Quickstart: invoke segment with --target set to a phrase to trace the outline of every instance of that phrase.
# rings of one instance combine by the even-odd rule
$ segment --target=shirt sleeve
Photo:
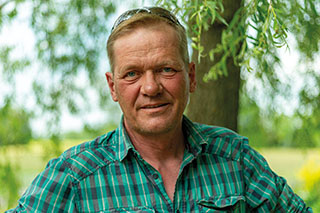
[[[8,210],[7,212],[71,212],[75,212],[75,199],[72,187],[72,175],[69,171],[68,165],[64,159],[61,156],[60,158],[51,160],[47,165],[44,171],[39,174],[33,181],[32,183],[19,200],[16,208]]]
[[[251,209],[255,212],[312,212],[311,208],[306,206],[303,200],[297,195],[293,191],[287,183],[285,179],[277,175],[273,172],[264,158],[247,144],[244,145],[243,155],[244,175],[246,191],[246,198],[247,202]]]

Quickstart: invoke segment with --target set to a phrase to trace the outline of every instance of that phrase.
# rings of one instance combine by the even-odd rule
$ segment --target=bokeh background
[[[110,69],[106,53],[106,41],[114,20],[125,10],[138,7],[156,5],[168,8],[181,19],[188,32],[191,56],[192,60],[196,62],[197,71],[198,91],[192,95],[186,114],[193,120],[204,123],[225,126],[249,138],[250,144],[265,157],[275,172],[287,179],[290,185],[316,212],[320,211],[320,56],[319,52],[320,38],[320,2],[315,0],[294,0],[288,1],[262,0],[226,1],[218,0],[197,1],[175,0],[123,1],[96,0],[0,0],[0,211],[16,206],[18,199],[38,173],[43,170],[49,159],[59,156],[62,152],[72,146],[94,138],[117,127],[121,116],[120,108],[111,100],[104,75]]]

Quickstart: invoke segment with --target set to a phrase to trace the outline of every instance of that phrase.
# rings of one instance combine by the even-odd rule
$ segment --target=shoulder
[[[235,132],[229,129],[224,127],[214,126],[196,123],[193,123],[194,129],[197,133],[205,145],[204,153],[216,155],[220,157],[226,158],[230,158],[233,160],[240,160],[243,150],[250,148],[248,144],[249,143],[247,137],[242,136]]]
[[[213,126],[201,124],[195,124],[199,132],[206,141],[205,149],[204,153],[213,154],[225,158],[231,158],[232,160],[241,161],[241,162],[247,170],[260,168],[262,170],[268,167],[268,164],[264,157],[249,145],[249,142],[247,137],[242,136],[235,132],[229,129],[223,127]]]
[[[197,130],[203,135],[207,137],[214,138],[227,138],[242,139],[246,139],[246,137],[240,135],[232,130],[229,129],[224,127],[209,125],[197,123],[193,122],[195,123],[193,123]]]
[[[74,204],[78,202],[76,189],[78,184],[79,183],[105,165],[107,165],[114,161],[115,157],[114,156],[115,151],[114,147],[116,143],[116,138],[114,135],[115,130],[93,140],[80,144],[69,149],[63,153],[57,158],[50,160],[46,167],[33,181],[19,201],[19,205],[13,211],[17,212],[24,211],[27,209],[33,212],[47,212],[49,208],[53,207],[58,211],[72,211],[77,206]],[[53,201],[55,202],[53,206]]]
[[[47,167],[57,167],[72,176],[75,180],[79,181],[93,173],[98,169],[115,161],[116,159],[116,141],[114,138],[114,134],[115,130],[108,133],[98,137],[96,139],[86,142],[80,144],[70,148],[64,152],[56,159],[50,161]]]
[[[100,151],[106,149],[111,151],[112,147],[115,146],[115,142],[113,139],[113,137],[115,130],[114,130],[98,137],[90,141],[85,142],[72,147],[62,153],[61,157],[67,160],[68,159],[73,159],[83,155],[86,155],[93,152]]]

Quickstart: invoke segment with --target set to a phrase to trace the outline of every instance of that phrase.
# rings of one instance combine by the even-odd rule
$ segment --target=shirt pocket
[[[227,196],[211,197],[199,200],[197,202],[200,212],[234,212],[236,213],[245,212],[245,197],[243,196],[239,196],[234,195],[230,196]]]

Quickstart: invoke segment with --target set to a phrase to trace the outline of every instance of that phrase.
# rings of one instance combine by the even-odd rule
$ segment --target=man
[[[226,211],[231,212],[304,212],[311,211],[297,195],[295,195],[284,179],[273,173],[264,159],[248,145],[247,139],[227,129],[193,123],[183,114],[187,104],[190,92],[194,92],[196,87],[194,62],[189,63],[185,30],[171,13],[161,8],[155,7],[128,11],[118,18],[109,37],[107,47],[112,73],[105,73],[113,101],[119,102],[123,115],[119,128],[92,141],[77,146],[65,152],[58,158],[51,161],[43,172],[36,178],[20,200],[15,211],[40,212],[188,212]]]

